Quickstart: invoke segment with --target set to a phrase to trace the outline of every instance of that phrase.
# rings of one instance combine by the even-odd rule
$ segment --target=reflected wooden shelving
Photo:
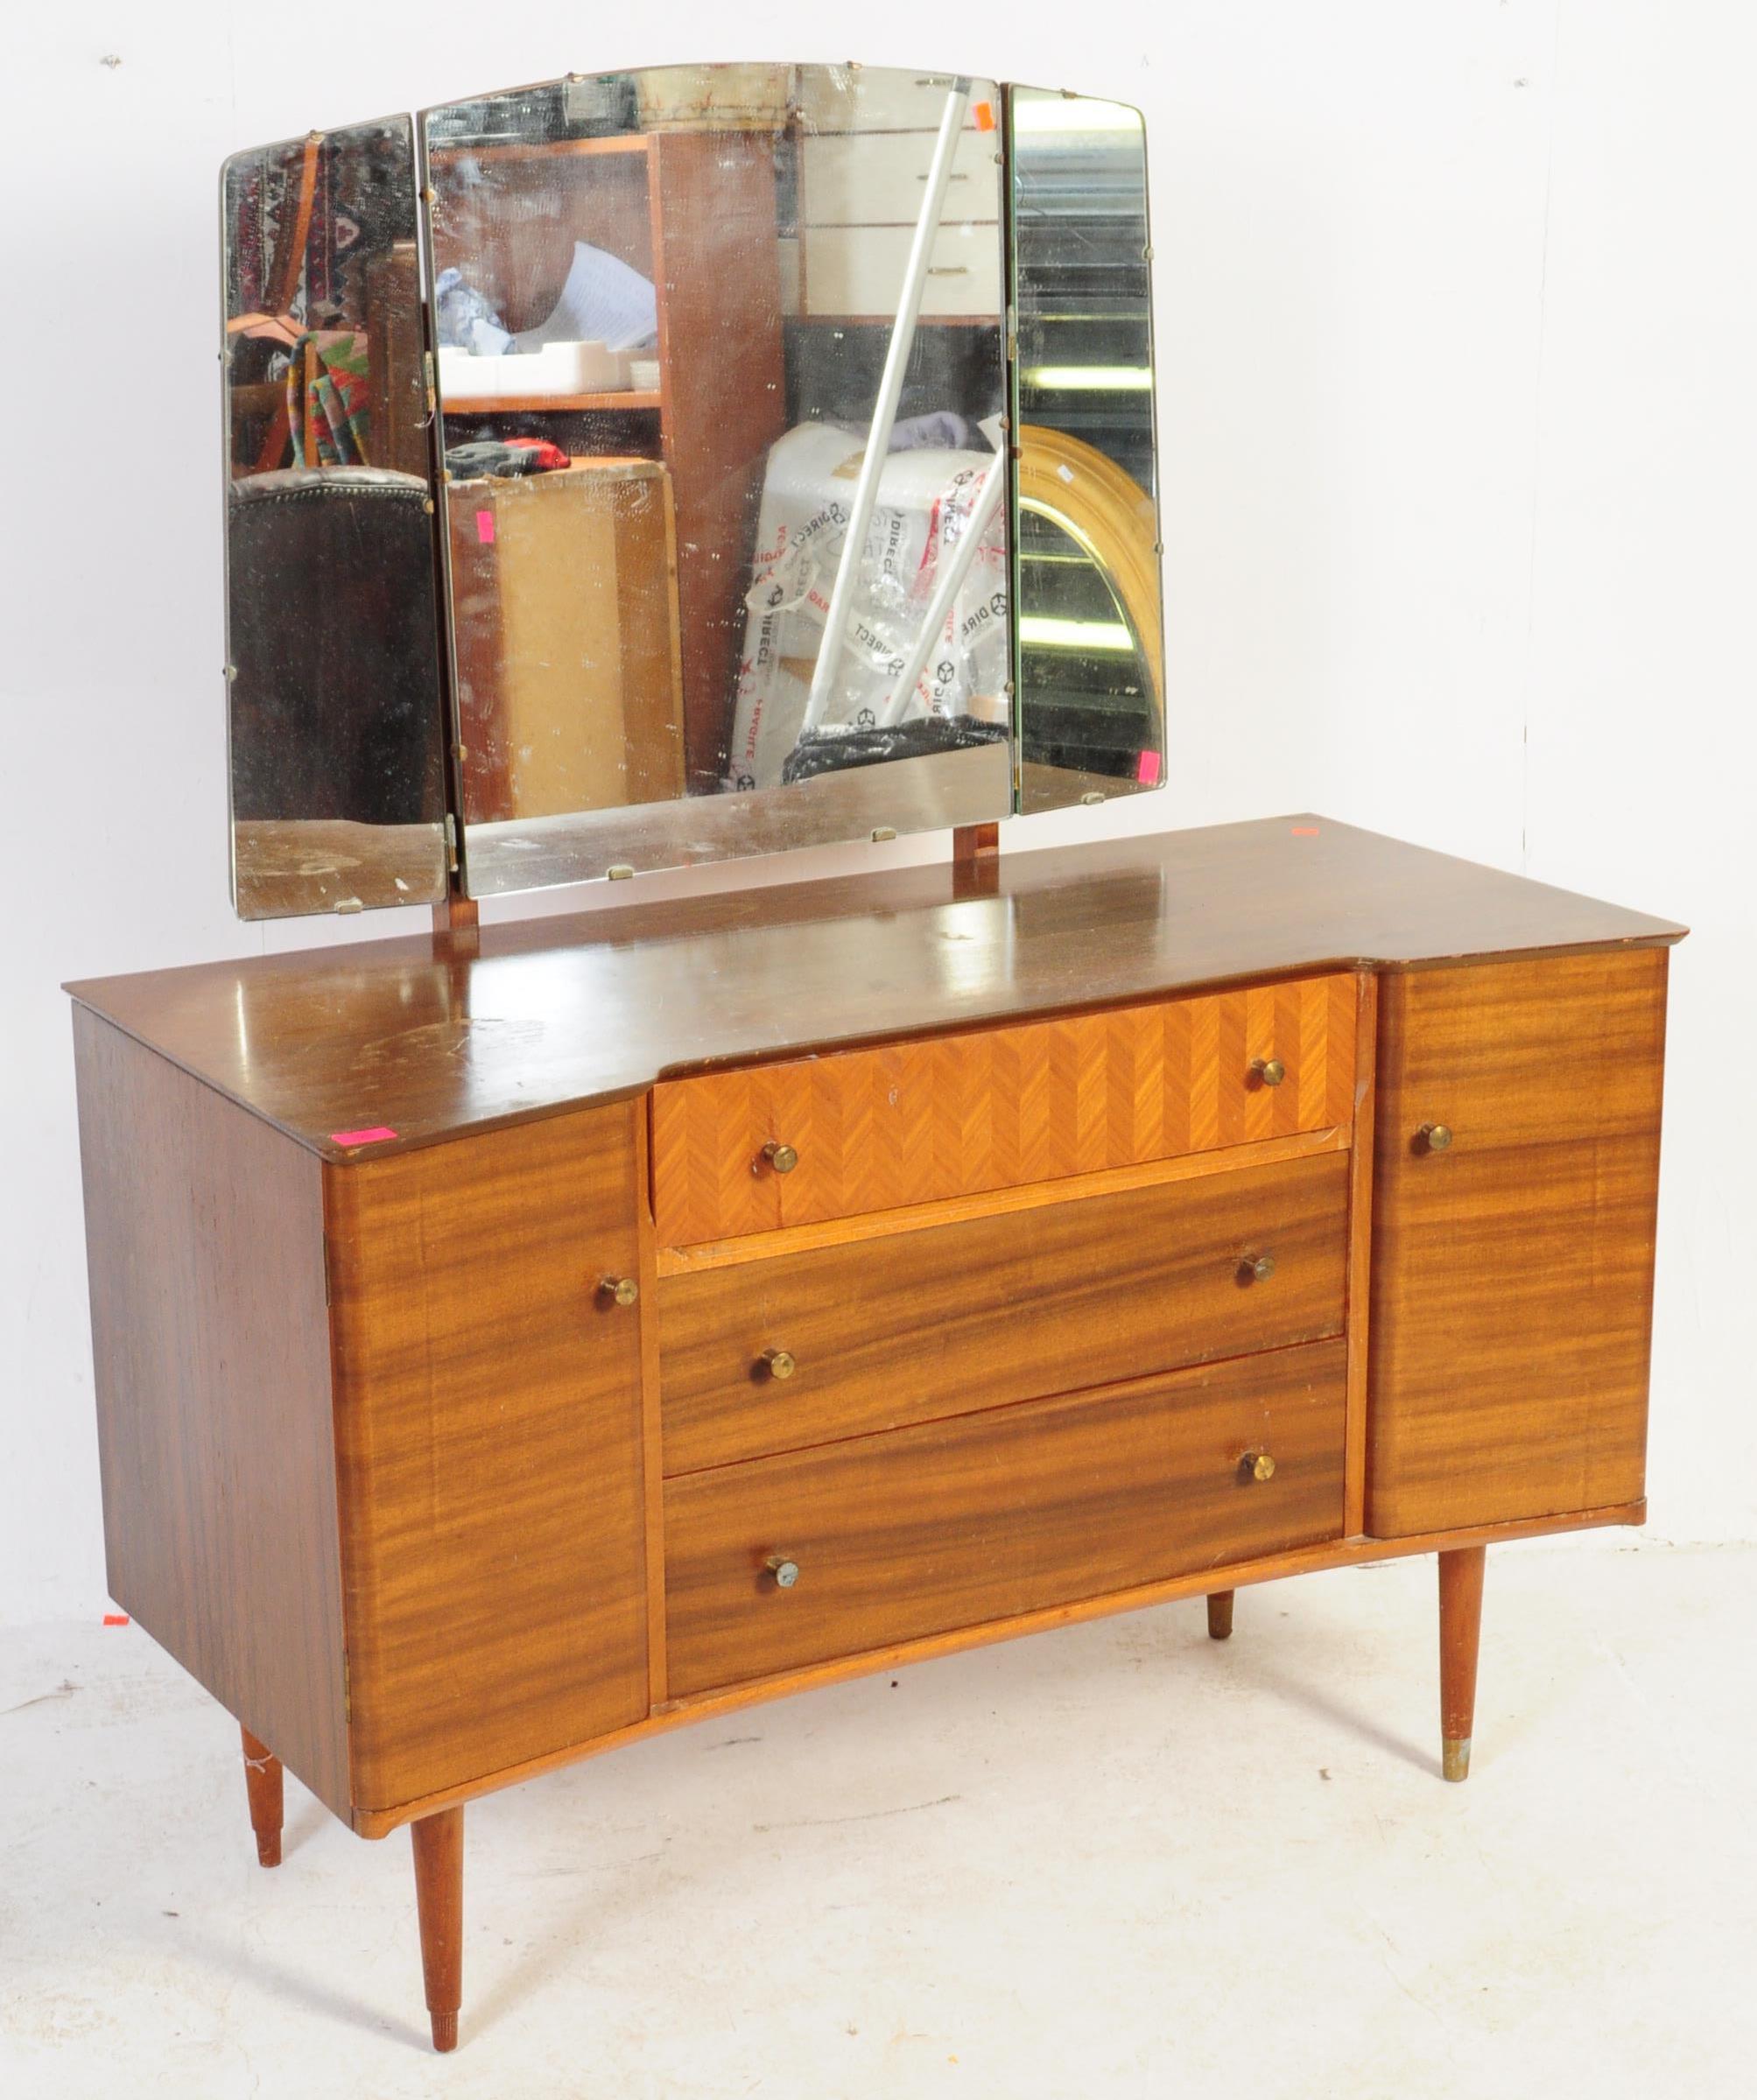
[[[594,411],[625,412],[659,411],[664,403],[659,390],[623,390],[565,394],[511,394],[474,397],[460,401],[446,400],[444,411],[447,418],[519,412],[544,413]]]
[[[686,788],[692,792],[715,792],[724,769],[728,726],[726,700],[744,635],[743,573],[722,551],[753,544],[756,496],[753,470],[784,430],[786,419],[775,142],[769,133],[677,130],[582,139],[429,143],[426,157],[443,192],[447,170],[465,159],[501,165],[495,183],[459,185],[433,207],[434,272],[453,265],[496,299],[512,327],[538,325],[553,310],[575,242],[584,241],[616,256],[655,284],[659,390],[564,395],[495,394],[462,401],[439,397],[446,421],[468,429],[494,416],[595,416],[592,432],[561,432],[570,452],[601,436],[619,450],[650,449],[671,475],[677,525],[677,584],[681,637]]]
[[[480,162],[514,160],[552,160],[559,156],[647,155],[652,133],[538,140],[518,140],[478,144],[465,143],[430,143],[427,149],[430,162],[440,162],[463,157]]]

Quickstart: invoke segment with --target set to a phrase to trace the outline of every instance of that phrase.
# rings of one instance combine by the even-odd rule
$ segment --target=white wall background
[[[690,59],[774,57],[945,66],[1134,100],[1147,110],[1153,160],[1173,750],[1169,791],[1100,812],[1012,826],[1009,850],[1101,829],[1190,825],[1305,807],[1687,920],[1697,933],[1676,956],[1655,1359],[1650,1504],[1659,1536],[1714,1541],[1757,1534],[1757,1394],[1748,1331],[1757,1257],[1757,1123],[1746,1065],[1757,1053],[1757,938],[1748,882],[1757,556],[1756,14],[1740,0],[1118,0],[1071,15],[1063,0],[941,12],[677,1],[646,19],[571,5],[361,4],[334,25],[216,0],[101,7],[71,0],[14,22],[0,157],[0,387],[10,457],[0,521],[4,877],[10,895],[0,1024],[0,1620],[99,1612],[104,1598],[66,980],[337,938],[336,927],[249,930],[232,921],[226,898],[215,267],[217,165],[235,146],[573,70]],[[829,853],[761,865],[765,879],[836,868]],[[342,934],[403,931],[388,914]],[[724,874],[640,887],[709,888]]]

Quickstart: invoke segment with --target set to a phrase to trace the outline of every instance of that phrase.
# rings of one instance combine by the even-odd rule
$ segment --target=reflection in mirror
[[[1164,760],[1163,628],[1156,476],[1150,287],[1144,122],[1134,109],[1045,90],[1009,89],[1020,507],[1016,553],[1022,811],[1102,799],[1161,783]]]
[[[1012,806],[1007,541],[1000,419],[1005,408],[998,90],[992,83],[854,68],[724,66],[580,77],[427,112],[424,118],[446,480],[447,548],[467,880],[471,894],[1002,816]]]
[[[221,188],[227,488],[228,664],[235,904],[245,918],[439,900],[446,892],[443,720],[422,348],[412,132],[405,118],[243,151],[225,164]]]

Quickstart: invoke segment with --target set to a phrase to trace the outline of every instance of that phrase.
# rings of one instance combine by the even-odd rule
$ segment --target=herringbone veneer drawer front
[[[654,1204],[660,1244],[684,1247],[1348,1125],[1353,1111],[1355,979],[1336,974],[786,1062],[660,1084],[652,1094]],[[1263,1065],[1283,1067],[1278,1084],[1265,1084]]]

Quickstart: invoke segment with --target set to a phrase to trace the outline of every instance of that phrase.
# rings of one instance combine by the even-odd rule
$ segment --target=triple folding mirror
[[[453,871],[472,897],[805,845],[971,824],[1153,788],[1163,777],[1164,726],[1144,128],[1122,105],[972,79],[856,67],[713,66],[579,77],[235,155],[222,179],[228,453],[228,602],[235,903],[245,917],[440,900]]]

